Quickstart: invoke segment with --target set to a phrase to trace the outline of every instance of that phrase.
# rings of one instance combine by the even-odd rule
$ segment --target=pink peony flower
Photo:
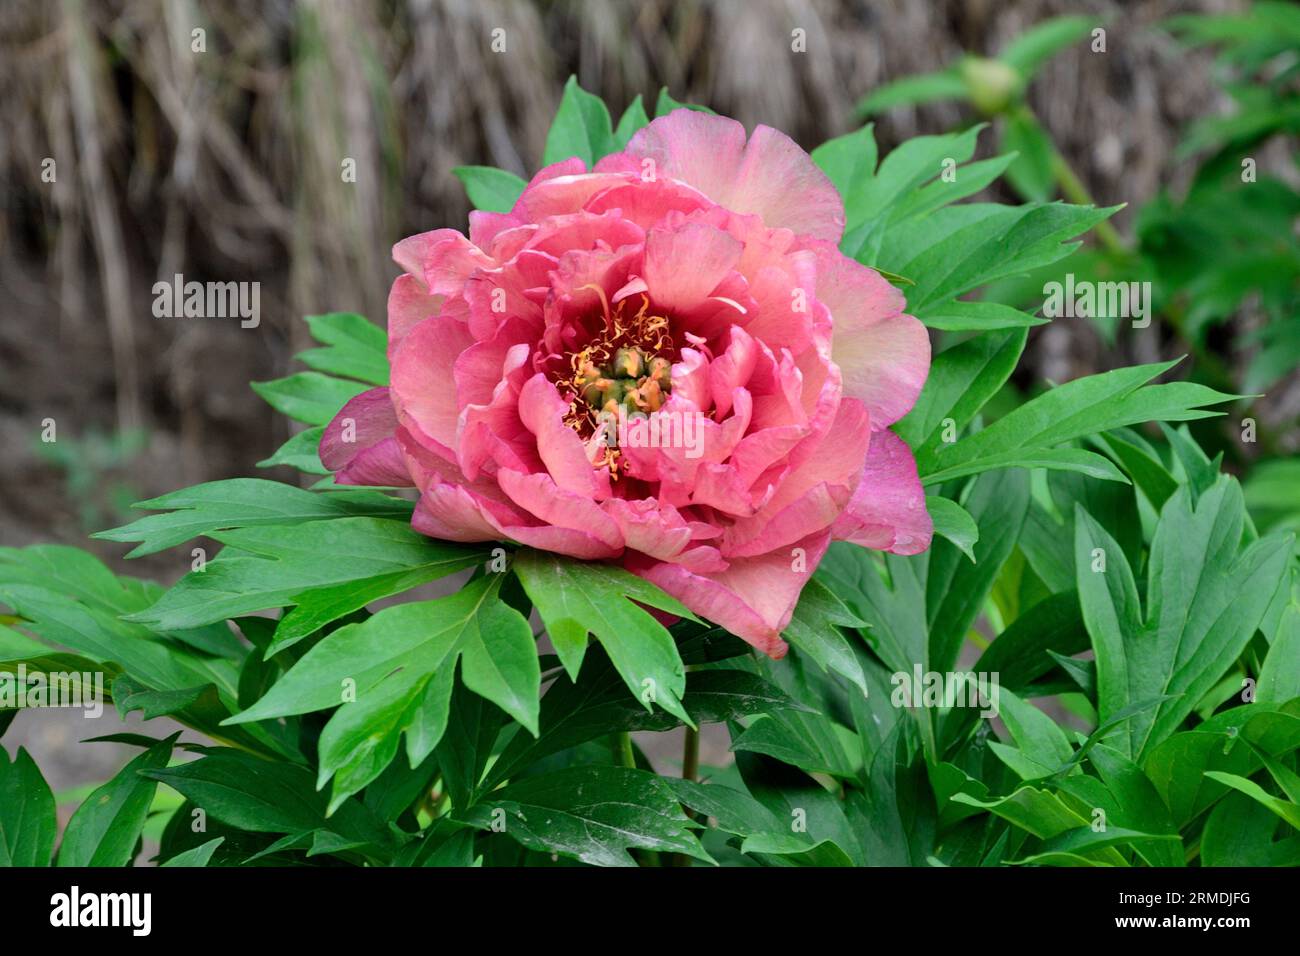
[[[680,109],[637,132],[624,152],[602,158],[590,173],[576,157],[540,170],[509,213],[471,212],[469,236],[444,228],[402,240],[393,253],[403,270],[388,298],[391,387],[372,389],[349,402],[325,431],[319,453],[340,484],[413,485],[420,493],[412,526],[431,537],[459,541],[508,540],[581,559],[616,561],[775,658],[785,653],[781,632],[832,538],[903,554],[924,551],[933,533],[912,453],[887,427],[911,409],[928,373],[930,348],[923,324],[904,312],[904,297],[875,271],[839,254],[845,209],[833,184],[790,138],[762,125],[748,138],[735,120]]]

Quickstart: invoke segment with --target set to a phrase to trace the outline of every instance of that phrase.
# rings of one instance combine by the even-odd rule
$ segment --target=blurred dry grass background
[[[807,147],[857,126],[853,103],[883,81],[940,67],[964,50],[991,54],[1029,25],[1061,12],[1106,14],[1111,40],[1105,57],[1067,50],[1033,86],[1033,105],[1100,202],[1140,202],[1171,182],[1170,154],[1186,121],[1218,107],[1205,56],[1188,57],[1152,26],[1171,13],[1233,8],[1234,0],[1019,0],[644,0],[546,2],[519,0],[12,0],[0,7],[0,158],[4,201],[0,224],[0,455],[0,543],[20,544],[53,539],[84,544],[84,532],[115,522],[123,502],[202,480],[247,474],[288,435],[289,426],[254,397],[246,383],[283,374],[304,337],[303,313],[356,309],[382,322],[394,240],[438,225],[463,226],[468,204],[451,168],[463,164],[493,164],[526,175],[536,168],[564,79],[573,72],[617,112],[638,92],[652,101],[659,87],[741,119],[784,128]],[[261,282],[261,326],[242,330],[234,319],[157,319],[151,314],[153,282],[180,272],[188,280]],[[1076,373],[1123,362],[1077,325],[1036,343],[1034,362],[1067,360]],[[883,148],[915,134],[949,129],[964,117],[958,106],[896,110],[877,125]],[[180,557],[161,556],[132,570],[174,579],[186,568]],[[37,440],[45,418],[57,422],[61,464]],[[807,30],[807,54],[790,52],[794,27]],[[493,29],[505,29],[506,53],[489,48]],[[356,160],[355,184],[339,175],[344,159]],[[205,51],[193,51],[194,30],[204,30]]]

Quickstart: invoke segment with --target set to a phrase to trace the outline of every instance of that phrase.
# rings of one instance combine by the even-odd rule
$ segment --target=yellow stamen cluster
[[[659,410],[671,388],[671,360],[667,357],[674,349],[667,317],[650,314],[648,297],[641,295],[639,308],[633,313],[627,307],[629,300],[624,300],[611,307],[602,289],[592,284],[603,305],[603,328],[583,349],[571,356],[568,376],[558,384],[568,390],[570,403],[564,422],[586,440],[594,436],[601,423],[601,413],[616,415],[621,404],[629,414],[648,414]],[[620,451],[610,440],[601,443],[603,452],[593,464],[609,466],[611,477],[617,479]]]

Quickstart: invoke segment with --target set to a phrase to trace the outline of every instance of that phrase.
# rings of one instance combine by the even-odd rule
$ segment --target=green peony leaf
[[[1282,615],[1278,629],[1260,670],[1255,700],[1260,703],[1280,704],[1286,701],[1300,696],[1300,607],[1290,604]]]
[[[585,653],[589,634],[595,634],[628,687],[649,711],[654,703],[683,720],[691,722],[680,701],[685,687],[685,670],[674,641],[665,627],[635,601],[694,621],[690,612],[655,586],[619,568],[604,564],[575,561],[555,554],[524,549],[515,558],[513,568],[543,622],[560,659],[571,679],[576,679]]]
[[[1006,118],[1001,147],[1006,152],[1019,154],[1006,170],[1006,179],[1024,199],[1035,202],[1051,201],[1055,192],[1055,172],[1053,166],[1055,149],[1048,135],[1030,110],[1021,108],[1016,110]]]
[[[7,753],[0,747],[0,867],[43,867],[50,866],[57,826],[55,801],[51,790],[28,752],[20,746],[11,762]]]
[[[127,557],[136,557],[153,553],[215,531],[271,525],[288,525],[347,516],[408,518],[412,507],[409,502],[371,491],[316,493],[285,484],[256,478],[238,478],[204,483],[138,503],[133,508],[166,512],[145,517],[124,526],[95,533],[92,537],[119,542],[141,542]]]
[[[549,689],[542,701],[539,737],[535,740],[517,734],[501,753],[482,786],[486,791],[549,756],[613,733],[640,731],[664,732],[682,725],[679,719],[661,709],[649,712],[627,693],[621,679],[607,660],[590,661],[576,684],[561,676]],[[739,670],[722,669],[696,671],[689,675],[683,705],[697,723],[718,723],[798,706],[784,691],[755,674]]]
[[[657,97],[655,113],[656,118],[664,116],[678,109],[690,109],[714,115],[714,111],[706,106],[679,102],[669,95],[667,87],[662,87]]]
[[[88,796],[70,819],[59,850],[58,865],[62,867],[121,867],[131,863],[136,845],[144,828],[157,785],[147,774],[166,766],[179,733],[155,744],[132,760],[113,778]]]
[[[625,149],[632,136],[640,129],[649,124],[650,120],[645,110],[641,95],[637,94],[624,112],[615,129],[613,137],[615,152]]]
[[[1274,842],[1273,832],[1278,826],[1278,819],[1271,809],[1243,794],[1234,792],[1216,804],[1206,820],[1200,839],[1200,857],[1203,867],[1294,866],[1300,863],[1300,836]]]
[[[1207,771],[1206,776],[1244,794],[1268,809],[1296,829],[1300,830],[1300,806],[1295,802],[1281,799],[1269,793],[1252,780],[1237,775],[1215,771]]]
[[[453,169],[453,173],[460,179],[474,208],[485,212],[509,213],[528,183],[513,173],[493,167],[477,166],[461,166]]]
[[[1178,834],[1151,834],[1115,826],[1099,831],[1089,825],[1066,831],[1044,841],[1041,850],[1019,860],[1013,861],[1013,865],[1114,865],[1107,862],[1092,859],[1083,855],[1098,850],[1151,842],[1179,842]]]
[[[252,389],[276,410],[293,419],[311,425],[325,425],[334,417],[347,401],[367,390],[366,384],[346,379],[338,378],[315,371],[308,371],[269,381],[251,383]]]
[[[971,515],[958,504],[950,499],[935,495],[926,498],[926,507],[931,517],[935,533],[947,539],[973,562],[976,560],[972,547],[979,539],[979,529]]]
[[[603,100],[581,88],[575,75],[570,77],[565,86],[561,102],[547,136],[542,162],[545,167],[572,157],[579,157],[589,171],[597,160],[617,150],[609,114]]]
[[[274,607],[296,605],[315,592],[421,570],[429,581],[480,562],[485,554],[464,546],[432,540],[412,530],[407,522],[374,517],[343,517],[330,521],[311,521],[296,525],[252,526],[211,533],[228,547],[202,569],[190,572],[148,609],[129,615],[126,619],[164,628],[194,627]],[[347,561],[322,561],[328,555],[346,556]]]
[[[1290,537],[1267,537],[1240,548],[1245,512],[1239,485],[1229,476],[1221,476],[1193,507],[1188,486],[1183,486],[1165,504],[1151,550],[1144,616],[1130,566],[1118,544],[1089,515],[1076,505],[1076,577],[1085,619],[1097,660],[1099,713],[1103,722],[1137,702],[1172,695],[1155,710],[1137,714],[1116,742],[1116,749],[1136,760],[1175,731],[1222,674],[1226,662],[1236,659],[1251,639],[1285,570],[1293,548]]]
[[[268,468],[278,466],[288,466],[308,474],[325,476],[331,473],[321,462],[319,456],[319,447],[325,426],[315,426],[296,433],[269,457],[257,463],[259,468]]]
[[[591,865],[610,866],[634,866],[628,848],[685,854],[709,863],[713,862],[690,831],[691,822],[666,783],[652,773],[620,767],[578,766],[518,781],[491,793],[459,817],[465,822],[494,832],[493,840],[507,835],[533,851],[559,854]]]
[[[1053,447],[1085,436],[1144,421],[1176,421],[1208,417],[1219,413],[1203,410],[1201,406],[1223,403],[1237,398],[1193,383],[1144,384],[1170,368],[1175,363],[1157,363],[1086,376],[1052,389],[1018,407],[983,430],[953,443],[920,449],[917,462],[925,484],[935,484],[957,476],[1006,467],[1059,467],[1123,481],[1113,465],[1096,454]]]
[[[812,151],[811,158],[831,180],[847,204],[849,197],[859,194],[874,177],[877,160],[877,147],[874,137],[873,124],[868,124],[859,130],[827,141]]]
[[[865,622],[854,613],[828,588],[814,578],[805,585],[790,621],[782,635],[799,651],[815,661],[823,671],[834,671],[847,678],[861,689],[864,696],[868,693],[865,675],[848,640],[839,629],[840,626],[856,628],[867,626]]]
[[[383,329],[358,314],[339,312],[305,317],[312,336],[326,347],[307,350],[296,355],[297,359],[316,371],[352,378],[377,386],[386,386],[389,380],[389,367],[387,357],[387,335]]]
[[[943,351],[934,357],[928,378],[915,406],[894,428],[897,434],[911,445],[920,467],[932,461],[940,444],[951,444],[1008,380],[1015,368],[1027,340],[1027,330],[1012,330],[977,336]]]
[[[327,819],[325,795],[315,792],[310,772],[299,766],[262,760],[234,750],[216,748],[197,760],[166,769],[147,769],[145,775],[176,790],[216,820],[239,829],[256,833],[281,833],[299,837],[309,834],[328,834],[341,845],[384,847],[390,839],[381,822],[356,800],[348,800]]]
[[[1032,76],[1040,65],[1061,50],[1089,35],[1101,22],[1098,18],[1085,16],[1060,16],[1043,21],[1021,34],[1005,46],[998,58],[1015,69],[1026,78]]]
[[[337,707],[320,736],[318,786],[335,779],[331,809],[379,776],[396,755],[401,735],[407,731],[412,766],[424,759],[446,730],[448,701],[457,659],[465,686],[501,707],[536,735],[540,673],[534,638],[525,618],[498,598],[499,578],[482,577],[449,597],[387,608],[363,623],[344,626],[320,639],[260,701],[226,723],[239,724]]]
[[[967,91],[965,82],[957,71],[952,69],[939,72],[909,76],[878,87],[858,103],[856,109],[860,115],[877,114],[899,106],[912,105],[950,99],[964,99]]]

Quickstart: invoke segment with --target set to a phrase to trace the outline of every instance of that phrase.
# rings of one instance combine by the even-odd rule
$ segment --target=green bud
[[[1023,81],[1020,75],[1014,68],[999,60],[973,56],[969,56],[961,62],[961,74],[972,103],[981,113],[991,116],[1003,113],[1022,92]]]

